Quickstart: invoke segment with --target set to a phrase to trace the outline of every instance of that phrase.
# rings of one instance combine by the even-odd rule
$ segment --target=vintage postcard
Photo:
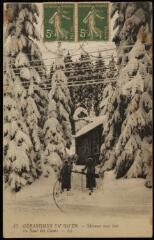
[[[83,237],[87,238],[124,237],[152,237],[153,233],[152,194],[153,189],[152,172],[152,83],[152,2],[148,1],[136,2],[43,2],[39,3],[17,2],[3,4],[4,19],[3,24],[3,144],[3,237],[8,238],[68,238]]]

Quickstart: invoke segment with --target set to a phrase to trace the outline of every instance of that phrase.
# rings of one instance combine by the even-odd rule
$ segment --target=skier
[[[90,156],[86,162],[85,168],[83,169],[82,170],[83,173],[87,168],[86,179],[86,188],[88,188],[90,190],[89,195],[91,195],[93,191],[93,188],[97,187],[96,186],[95,171],[95,164],[92,158]]]
[[[64,189],[67,189],[68,192],[71,188],[71,175],[72,165],[67,163],[69,162],[66,160],[65,161],[60,173],[60,179],[59,179],[61,182],[61,190],[63,193]]]

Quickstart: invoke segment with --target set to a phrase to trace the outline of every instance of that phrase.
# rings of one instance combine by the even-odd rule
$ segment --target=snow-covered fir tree
[[[68,83],[69,85],[69,83],[73,85],[73,83],[76,83],[75,70],[74,71],[75,63],[72,59],[72,57],[69,51],[68,51],[67,55],[64,57],[65,69],[65,74],[67,78]],[[77,99],[76,100],[77,94],[77,89],[79,89],[73,86],[69,86],[70,94],[72,103],[71,110],[71,120],[72,130],[72,134],[76,133],[75,132],[75,124],[73,118],[73,114],[75,110]]]
[[[5,33],[6,44],[6,54],[14,59],[11,66],[14,68],[14,72],[19,75],[22,82],[27,82],[29,88],[31,78],[37,83],[43,82],[46,76],[45,67],[42,60],[42,55],[35,41],[35,40],[39,40],[39,35],[36,29],[37,19],[39,13],[36,4],[11,3],[6,5],[8,14],[9,15],[7,25]]]
[[[73,77],[74,84],[82,84],[84,85],[79,85],[74,87],[70,87],[71,96],[74,107],[74,111],[77,107],[77,105],[82,104],[86,105],[87,110],[90,111],[91,105],[91,101],[93,97],[92,90],[93,92],[93,87],[90,85],[85,85],[83,84],[88,84],[89,81],[93,79],[93,64],[88,53],[81,53],[81,54],[79,58],[74,64],[74,79]]]
[[[42,173],[41,152],[41,146],[40,131],[44,123],[44,116],[46,101],[47,103],[46,95],[40,86],[46,79],[46,71],[43,62],[41,53],[36,43],[37,40],[39,40],[39,36],[36,29],[37,19],[39,13],[36,4],[18,3],[10,3],[6,5],[7,20],[7,24],[5,34],[5,51],[6,55],[10,60],[9,64],[6,69],[7,72],[10,67],[11,71],[11,77],[16,84],[15,85],[19,92],[20,92],[22,88],[25,90],[24,101],[20,101],[20,99],[17,99],[19,107],[22,113],[22,119],[25,123],[28,130],[28,137],[30,138],[32,145],[32,149],[30,157],[35,163],[35,169],[38,177]]]
[[[92,108],[94,108],[95,114],[98,115],[100,114],[100,110],[99,106],[102,99],[102,94],[104,87],[104,83],[102,82],[106,79],[107,75],[107,71],[106,64],[102,56],[101,52],[99,52],[95,62],[94,72],[94,76],[93,78],[98,81],[98,84],[94,85],[93,86],[93,103]]]
[[[97,73],[96,78],[97,79],[102,79],[103,78],[104,80],[105,72],[106,68],[104,59],[103,58],[101,52],[99,52],[97,58],[95,62],[95,72]]]
[[[67,84],[67,79],[63,69],[62,59],[60,59],[59,66],[57,61],[54,74],[53,72],[52,83],[52,88],[48,95],[49,99],[48,108],[46,118],[46,123],[45,121],[43,132],[44,130],[44,176],[49,176],[51,168],[52,166],[57,173],[60,168],[62,163],[67,157],[67,153],[66,148],[70,148],[71,144],[71,134],[72,134],[70,118],[71,112],[71,100],[69,90]]]
[[[103,142],[101,148],[102,167],[101,172],[115,168],[116,178],[123,177],[140,177],[147,178],[146,185],[150,187],[152,183],[151,171],[152,149],[152,77],[151,73],[152,59],[151,45],[152,39],[152,30],[151,21],[152,7],[150,2],[134,2],[130,3],[113,3],[111,16],[118,12],[118,16],[115,22],[114,29],[118,28],[113,40],[117,46],[118,52],[118,62],[119,74],[116,87],[109,104],[107,116],[108,120],[104,127],[102,140]]]
[[[116,65],[116,62],[113,56],[112,56],[110,61],[109,62],[108,66],[107,77],[112,80],[112,79],[115,80],[115,77],[116,79],[118,73]],[[115,85],[114,83],[113,85]]]
[[[50,83],[54,72],[54,62],[51,64],[49,77],[49,81]]]
[[[74,79],[75,81],[74,76],[74,63],[72,59],[72,57],[69,51],[68,52],[64,59],[65,67],[65,74],[68,80],[68,83],[73,81]]]
[[[100,115],[106,115],[108,111],[109,106],[111,102],[112,96],[114,92],[116,84],[117,76],[117,70],[116,63],[113,56],[112,55],[110,62],[109,60],[108,69],[105,75],[106,76],[105,81],[106,79],[107,83],[104,83],[103,87],[102,92],[101,100],[99,106],[100,111]]]
[[[102,99],[99,106],[100,110],[100,115],[106,115],[108,113],[108,109],[111,102],[112,97],[114,90],[114,89],[113,85],[110,83],[106,84],[106,85],[103,90]]]
[[[29,134],[28,128],[25,123],[22,112],[22,107],[24,107],[25,101],[26,92],[25,90],[19,81],[12,78],[13,74],[8,73],[9,69],[5,75],[5,78],[9,78],[7,86],[7,89],[4,90],[4,101],[3,105],[4,117],[3,134],[4,138],[3,147],[4,161],[3,165],[4,173],[4,183],[7,187],[9,185],[13,191],[18,191],[27,184],[31,184],[37,176],[37,170],[36,172],[37,167],[34,161],[33,156],[34,155],[33,146]]]

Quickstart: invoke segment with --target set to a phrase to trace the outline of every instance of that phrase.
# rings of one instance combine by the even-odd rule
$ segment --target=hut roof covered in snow
[[[80,106],[80,107],[77,108],[74,113],[73,118],[75,120],[77,120],[81,118],[80,115],[83,114],[85,119],[85,117],[88,117],[88,113],[86,109]]]
[[[81,136],[92,130],[98,126],[102,124],[103,126],[106,122],[106,116],[98,116],[100,117],[95,117],[91,119],[92,122],[88,124],[80,130],[78,131],[74,137],[76,138]]]

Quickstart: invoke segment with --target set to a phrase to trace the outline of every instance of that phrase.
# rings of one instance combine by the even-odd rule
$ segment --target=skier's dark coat
[[[72,168],[70,164],[69,166],[67,162],[65,162],[60,174],[61,185],[61,189],[63,190],[65,189],[70,190],[71,186],[71,172]]]
[[[86,165],[84,169],[83,170],[83,171],[87,169],[86,178],[86,188],[89,188],[91,190],[96,187],[95,171],[95,164],[93,160],[91,159],[93,158],[89,158],[86,162]]]

